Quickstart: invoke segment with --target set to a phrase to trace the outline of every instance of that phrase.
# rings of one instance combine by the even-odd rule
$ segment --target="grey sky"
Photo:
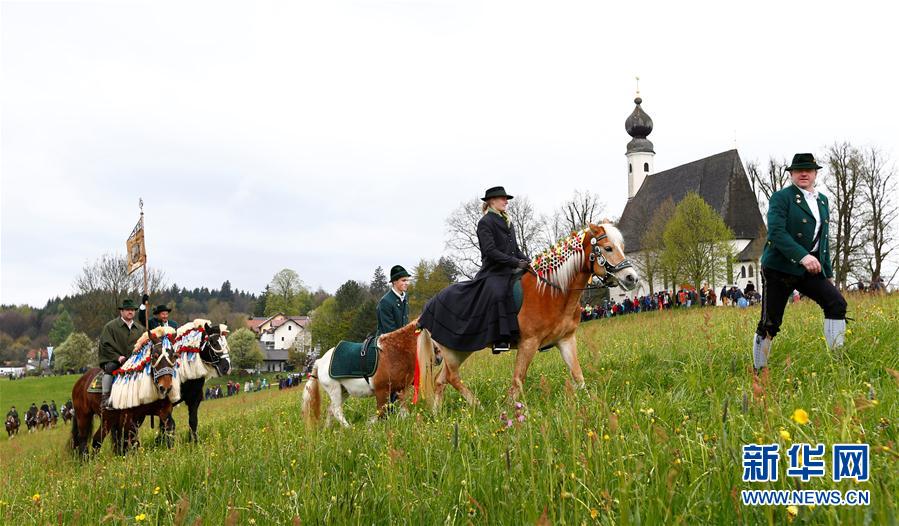
[[[120,252],[137,217],[139,196],[146,204],[150,265],[164,270],[171,284],[216,287],[229,278],[234,287],[259,292],[279,268],[295,268],[308,286],[331,290],[347,279],[369,279],[375,266],[407,265],[443,254],[445,217],[460,203],[499,183],[515,195],[527,195],[546,213],[579,188],[600,193],[612,217],[620,214],[626,200],[625,119],[633,108],[634,75],[640,75],[644,109],[653,117],[656,171],[737,147],[744,161],[822,149],[837,139],[879,146],[895,159],[899,142],[899,81],[888,50],[896,47],[894,20],[883,3],[761,2],[728,3],[452,2],[209,2],[3,3],[0,18],[0,205],[0,302],[42,305],[51,296],[68,294],[82,265],[105,252]]]

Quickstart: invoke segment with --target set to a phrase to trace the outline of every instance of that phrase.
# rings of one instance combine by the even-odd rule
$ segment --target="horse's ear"
[[[611,224],[611,222],[609,218],[606,217],[602,219],[602,223],[605,224]]]

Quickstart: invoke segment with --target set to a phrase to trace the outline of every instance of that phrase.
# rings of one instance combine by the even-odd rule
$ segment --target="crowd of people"
[[[628,297],[620,301],[603,300],[601,304],[593,304],[587,303],[582,306],[581,319],[586,321],[626,314],[650,311],[656,311],[676,308],[714,306],[719,305],[745,307],[761,302],[761,296],[757,291],[754,285],[751,281],[743,290],[735,286],[723,286],[719,294],[715,294],[715,290],[705,285],[698,290],[682,288],[676,291],[663,290],[649,295]]]
[[[297,386],[302,382],[303,375],[296,373],[292,373],[284,377],[277,376],[279,390],[285,389]]]

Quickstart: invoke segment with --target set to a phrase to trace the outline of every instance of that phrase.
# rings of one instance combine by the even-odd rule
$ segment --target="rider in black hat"
[[[390,288],[380,300],[377,306],[378,334],[385,334],[399,329],[408,323],[408,303],[407,292],[411,278],[409,273],[400,265],[396,265],[391,268],[390,275]]]
[[[154,316],[149,320],[149,330],[152,330],[158,327],[163,326],[177,329],[180,325],[170,318],[170,313],[172,309],[165,304],[161,304],[154,308],[153,313]],[[138,316],[138,320],[143,324],[145,324],[146,317],[144,305],[141,305]],[[145,295],[146,301],[148,301],[148,296]]]
[[[515,275],[530,265],[530,259],[519,248],[513,227],[506,211],[511,196],[500,186],[488,188],[482,200],[483,215],[477,226],[477,233],[482,262],[481,268],[473,280],[456,284],[446,288],[428,302],[419,321],[419,326],[428,329],[436,340],[452,349],[466,352],[475,351],[492,343],[494,353],[508,351],[517,340],[519,333],[516,307],[512,295],[512,283]]]
[[[762,302],[761,316],[753,342],[753,360],[756,371],[766,368],[772,340],[779,332],[786,304],[794,289],[816,302],[824,311],[824,334],[827,345],[834,352],[843,344],[846,325],[847,302],[831,280],[833,274],[828,244],[829,236],[828,225],[829,209],[827,197],[815,190],[817,170],[821,168],[810,153],[799,153],[794,156],[791,165],[786,169],[790,172],[792,184],[771,195],[767,217],[768,229],[767,240],[761,260],[762,268]]]

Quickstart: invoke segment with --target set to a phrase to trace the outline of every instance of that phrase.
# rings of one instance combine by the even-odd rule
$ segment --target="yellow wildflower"
[[[141,522],[145,520],[146,519],[146,515],[143,513],[142,513],[135,516],[135,520],[138,522]]]
[[[782,428],[781,428],[779,432],[779,434],[782,439],[786,441],[791,441],[791,437],[790,433],[786,430]]]
[[[796,423],[804,425],[809,423],[808,413],[804,409],[797,408],[793,413],[791,417]]]
[[[593,508],[591,508],[590,513],[590,515],[592,519],[596,519],[598,517],[599,513],[597,509]]]

